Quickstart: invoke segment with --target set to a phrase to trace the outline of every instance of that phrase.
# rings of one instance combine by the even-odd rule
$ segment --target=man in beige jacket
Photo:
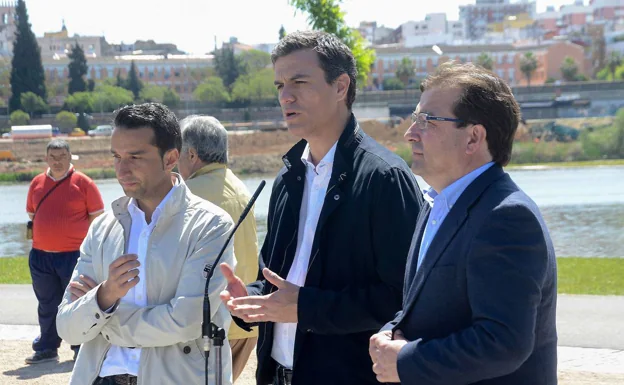
[[[233,221],[225,211],[191,193],[180,176],[171,172],[178,160],[181,143],[180,127],[175,115],[162,105],[154,103],[122,107],[115,115],[111,146],[117,178],[126,196],[112,203],[112,212],[107,212],[93,222],[81,247],[81,254],[58,311],[57,326],[59,335],[70,344],[82,344],[70,381],[70,385],[153,384],[203,384],[205,374],[201,335],[202,307],[206,277],[205,268],[214,264],[220,250],[233,228]],[[221,304],[219,293],[227,283],[217,268],[209,286],[212,322],[228,331],[231,320],[228,312]],[[224,384],[231,384],[231,360],[229,344],[225,341],[222,351]],[[215,353],[210,355],[208,371],[210,384],[215,382]],[[234,261],[231,244],[222,257],[223,261]]]
[[[182,148],[178,168],[187,185],[194,194],[211,202],[224,209],[236,222],[250,199],[250,194],[245,185],[227,168],[228,158],[228,148],[227,131],[216,118],[207,116],[189,116],[181,121],[182,139]],[[236,274],[247,284],[256,280],[258,272],[258,249],[255,217],[252,210],[238,229],[234,239],[234,250],[237,262]],[[228,336],[232,351],[233,381],[239,377],[257,342],[257,327],[248,333],[232,323]]]

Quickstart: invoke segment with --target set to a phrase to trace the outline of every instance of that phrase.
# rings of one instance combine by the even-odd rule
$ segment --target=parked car
[[[89,131],[89,136],[110,136],[112,135],[112,131],[113,129],[111,125],[99,125],[94,129]]]
[[[77,127],[68,135],[71,137],[79,137],[84,136],[86,135],[84,131],[78,127]]]

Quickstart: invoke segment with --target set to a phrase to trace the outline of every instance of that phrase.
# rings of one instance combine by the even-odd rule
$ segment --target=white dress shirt
[[[298,286],[304,286],[310,261],[310,257],[316,229],[332,172],[337,141],[316,167],[311,161],[309,144],[305,148],[301,158],[306,167],[306,177],[300,211],[300,217],[298,227],[298,233],[297,246],[294,259],[286,280]],[[271,357],[285,367],[292,370],[293,366],[295,337],[297,328],[297,323],[274,323],[274,336]]]
[[[128,209],[132,219],[132,223],[128,245],[127,254],[137,254],[140,265],[138,268],[140,279],[136,286],[130,289],[120,302],[130,303],[142,307],[147,306],[146,284],[147,279],[145,270],[148,246],[152,232],[159,220],[163,208],[179,184],[176,177],[174,186],[160,203],[154,211],[150,223],[146,222],[145,214],[138,206],[136,199],[132,198],[129,203]],[[107,354],[101,370],[99,376],[104,377],[122,374],[127,374],[138,376],[141,350],[140,348],[124,348],[113,344]],[[157,279],[163,277],[154,277]]]

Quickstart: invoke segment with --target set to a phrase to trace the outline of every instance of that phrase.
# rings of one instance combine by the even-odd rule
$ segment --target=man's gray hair
[[[51,150],[65,149],[70,153],[71,153],[70,148],[68,142],[62,139],[57,138],[50,141],[47,145],[46,150],[46,154]]]
[[[182,134],[182,151],[188,151],[191,147],[197,151],[199,159],[206,163],[213,163],[228,164],[228,143],[227,132],[219,120],[211,116],[192,115],[183,119],[180,123]]]

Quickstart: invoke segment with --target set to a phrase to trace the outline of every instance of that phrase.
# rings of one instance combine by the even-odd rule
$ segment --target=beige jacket
[[[236,177],[224,164],[216,164],[212,163],[203,167],[190,176],[186,181],[188,187],[192,193],[213,203],[226,211],[236,223],[240,217],[251,196],[248,190],[241,180]],[[246,284],[256,281],[258,273],[258,247],[255,218],[253,208],[239,227],[234,237],[234,252],[237,260],[236,273]],[[257,327],[251,332],[246,332],[233,323],[227,336],[229,340],[233,340],[254,337],[258,335]]]
[[[70,303],[70,294],[67,290],[59,307],[57,318],[57,330],[62,339],[73,345],[82,344],[70,381],[70,385],[91,385],[98,375],[111,344],[126,347],[142,347],[137,384],[204,384],[204,357],[201,336],[202,307],[205,284],[204,267],[213,263],[233,227],[232,218],[218,207],[192,194],[179,176],[175,174],[180,184],[165,206],[148,245],[144,279],[146,283],[148,307],[141,307],[123,302],[110,314],[105,313],[98,307],[96,294],[102,281],[107,278],[109,265],[125,252],[131,228],[131,218],[127,208],[130,199],[125,196],[112,203],[112,213],[108,212],[95,219],[81,247],[81,255],[72,276],[72,281],[82,274],[90,277],[100,284],[78,300]],[[212,321],[228,330],[231,320],[229,313],[219,299],[219,293],[226,287],[226,280],[217,268],[209,286]],[[231,350],[226,340],[222,350],[224,384],[231,384]],[[231,243],[222,258],[222,262],[235,263]],[[215,353],[209,359],[210,383],[214,383]]]

